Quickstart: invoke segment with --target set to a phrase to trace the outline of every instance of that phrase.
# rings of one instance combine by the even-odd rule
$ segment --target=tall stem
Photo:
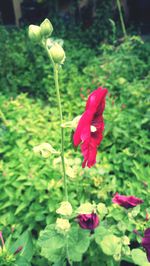
[[[118,9],[121,23],[123,33],[125,38],[127,37],[127,34],[124,21],[121,8],[120,1],[121,0],[116,0],[117,2]]]
[[[61,136],[61,156],[62,166],[63,176],[64,186],[65,200],[68,201],[68,195],[67,184],[67,180],[65,168],[64,151],[64,130],[62,126],[61,126],[63,122],[62,110],[61,105],[61,101],[59,88],[58,73],[58,65],[56,64],[54,64],[54,78],[56,90],[57,96],[57,100],[59,111],[60,120]]]

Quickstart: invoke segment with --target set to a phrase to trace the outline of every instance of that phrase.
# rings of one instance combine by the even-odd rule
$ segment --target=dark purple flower
[[[144,237],[142,239],[142,243],[141,243],[143,247],[146,251],[147,258],[150,263],[150,228],[147,228],[144,233]]]
[[[121,195],[117,193],[116,193],[112,200],[112,202],[117,204],[127,209],[135,207],[140,204],[144,202],[144,201],[140,199],[135,197],[136,196],[129,196]]]
[[[77,219],[79,224],[81,228],[90,230],[94,230],[99,224],[99,216],[98,218],[97,214],[93,213],[89,214],[82,214],[78,215]]]

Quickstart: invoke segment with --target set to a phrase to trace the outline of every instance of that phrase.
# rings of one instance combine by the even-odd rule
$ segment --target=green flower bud
[[[51,35],[53,31],[53,27],[50,21],[46,18],[40,25],[41,31],[42,36],[47,37]]]
[[[50,55],[52,58],[54,62],[54,63],[63,64],[65,59],[65,53],[63,49],[59,44],[55,43],[49,50]]]
[[[34,25],[30,25],[29,28],[28,34],[30,39],[35,42],[39,42],[41,39],[41,28],[38,26]]]

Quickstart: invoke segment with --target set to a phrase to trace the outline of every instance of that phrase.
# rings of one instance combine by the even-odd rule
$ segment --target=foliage
[[[132,232],[135,228],[143,232],[144,228],[149,226],[150,222],[146,220],[146,215],[150,213],[149,204],[149,192],[150,186],[148,165],[149,161],[149,142],[148,138],[149,118],[149,103],[148,88],[150,81],[149,70],[149,46],[138,37],[132,37],[123,42],[116,42],[112,44],[103,44],[95,51],[72,40],[64,42],[64,46],[67,51],[67,60],[61,71],[60,80],[65,123],[82,113],[89,90],[96,88],[101,85],[108,88],[109,94],[104,115],[105,121],[105,128],[104,139],[99,150],[96,167],[82,171],[80,154],[72,149],[70,129],[65,129],[65,139],[67,174],[69,178],[69,200],[75,209],[79,204],[87,201],[99,203],[100,226],[95,230],[94,236],[89,236],[86,231],[82,231],[75,222],[69,234],[85,233],[85,243],[70,243],[71,260],[78,261],[83,257],[83,265],[99,265],[98,259],[103,259],[104,264],[109,255],[110,263],[116,263],[121,253],[125,254],[123,259],[142,266],[146,265],[145,256],[141,249],[134,250],[130,253],[128,244],[124,244],[124,235],[131,240],[131,248],[133,241],[142,241]],[[13,226],[13,239],[17,240],[22,233],[27,229],[32,233],[33,243],[36,251],[33,260],[33,265],[41,266],[50,265],[47,258],[54,262],[59,253],[63,254],[66,242],[54,228],[56,217],[56,210],[63,197],[62,192],[62,181],[60,165],[60,158],[54,155],[49,158],[38,157],[33,151],[34,147],[44,142],[50,143],[55,149],[59,150],[59,132],[58,111],[55,98],[55,93],[51,67],[42,50],[29,42],[23,30],[19,33],[15,31],[9,32],[1,28],[1,37],[6,44],[0,43],[1,63],[0,72],[1,76],[0,115],[1,122],[0,129],[0,171],[1,177],[0,182],[1,196],[0,209],[1,213],[0,226],[5,236],[9,235]],[[129,212],[113,205],[111,201],[112,196],[116,191],[128,195],[135,195],[143,199],[144,203],[141,207],[137,207]],[[46,259],[39,257],[39,247],[36,242],[39,233],[42,229],[39,242],[43,255]],[[29,256],[29,262],[33,253],[31,240],[30,239]],[[54,234],[54,242],[59,240],[60,247],[51,241],[51,234]],[[46,241],[51,245],[51,249],[47,249]],[[88,247],[89,237],[92,244]],[[20,266],[24,263],[20,257]],[[136,259],[141,256],[141,261]],[[49,92],[49,99],[46,98]],[[71,247],[76,245],[76,249]]]
[[[3,266],[31,266],[31,264],[30,264],[33,254],[33,246],[32,241],[31,234],[29,231],[25,231],[22,235],[19,235],[19,238],[13,244],[13,235],[11,234],[7,239],[3,247],[0,251],[0,265]]]
[[[78,9],[77,6],[76,2],[72,3],[70,13],[68,12],[67,16],[62,16],[50,8],[50,14],[49,16],[51,19],[55,29],[56,29],[57,35],[64,39],[73,39],[76,41],[80,40],[83,44],[88,44],[88,46],[92,48],[94,47],[95,48],[99,42],[105,39],[110,40],[112,39],[112,28],[111,30],[109,19],[114,19],[115,17],[115,9],[112,1],[106,0],[100,0],[102,1],[97,1],[96,6],[96,11],[95,9],[93,16],[91,11],[91,7],[90,6],[87,10],[83,7],[82,6],[83,12],[82,10],[78,11],[75,9]],[[119,31],[119,26],[118,28],[118,33]],[[81,12],[80,14],[78,13]],[[74,18],[73,16],[74,13]]]

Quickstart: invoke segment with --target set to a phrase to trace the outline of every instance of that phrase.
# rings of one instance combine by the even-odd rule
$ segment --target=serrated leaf
[[[55,225],[50,225],[48,226],[47,226],[45,230],[44,230],[40,233],[40,237],[38,243],[40,245],[41,249],[41,254],[46,258],[52,262],[57,262],[61,259],[60,258],[64,259],[64,257],[69,256],[70,261],[81,261],[83,253],[85,253],[88,248],[90,241],[90,236],[89,231],[83,230],[77,225],[71,228],[67,235],[63,235],[63,234],[57,232],[55,228]],[[67,254],[66,253],[66,249],[67,251],[68,249]]]
[[[85,230],[82,229],[77,226],[73,226],[75,227],[72,227],[69,233],[68,240],[68,252],[70,260],[78,262],[79,261],[81,261],[82,257],[83,254],[85,253],[89,246],[90,242],[90,235],[89,231]]]
[[[105,236],[100,243],[99,242],[101,249],[102,247],[102,250],[106,255],[111,256],[115,254],[119,254],[121,250],[121,242],[120,238],[119,238],[114,235],[107,235],[109,236]]]
[[[55,229],[55,225],[50,225],[46,227],[45,230],[41,231],[39,241],[38,239],[38,243],[41,248],[41,252],[42,256],[43,256],[52,262],[56,262],[60,260],[61,256],[64,257],[64,251],[65,245],[64,236],[56,231]]]
[[[131,254],[133,261],[136,265],[143,266],[150,266],[150,264],[147,259],[146,255],[145,251],[144,253],[141,249],[133,249],[131,252]]]
[[[99,244],[100,244],[102,240],[105,236],[110,234],[108,230],[104,227],[102,226],[100,226],[96,228],[95,231],[95,235],[94,233],[96,243]]]

